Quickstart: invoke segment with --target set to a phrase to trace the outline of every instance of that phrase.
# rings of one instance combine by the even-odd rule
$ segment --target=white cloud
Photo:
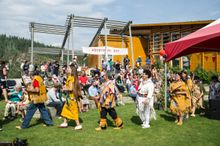
[[[28,0],[30,1],[24,0],[0,0],[0,21],[1,19],[0,28],[0,34],[14,35],[27,38],[30,38],[29,28],[29,22],[37,22],[53,24],[65,25],[67,15],[72,14],[80,16],[83,16],[99,18],[104,18],[105,14],[95,8],[100,7],[104,7],[108,4],[116,0]],[[85,33],[78,31],[74,36],[74,47],[79,48],[82,46],[90,45],[89,44],[96,30],[91,34]],[[43,42],[47,44],[57,44],[55,45],[61,44],[63,40],[63,36],[46,35],[40,34],[36,34],[35,39],[36,41]],[[90,32],[92,31],[87,31]]]
[[[163,1],[159,0],[148,0],[150,1],[142,0],[135,1],[133,0],[101,0],[0,0],[0,34],[5,33],[9,35],[14,35],[27,38],[30,38],[29,26],[29,22],[37,22],[53,24],[64,25],[68,14],[73,14],[79,16],[85,16],[89,17],[102,18],[107,17],[110,19],[122,20],[126,21],[131,20],[135,23],[169,22],[178,21],[200,20],[217,18],[220,16],[218,4],[220,3],[216,0],[211,1],[207,0],[204,0],[199,3],[195,1],[185,0],[187,1],[173,1],[167,0]],[[92,30],[76,28],[76,32],[74,32],[74,48],[81,48],[81,46],[88,46],[91,40],[97,29],[90,29]],[[49,44],[60,44],[63,40],[63,36],[46,35],[40,34],[36,34],[35,40]]]

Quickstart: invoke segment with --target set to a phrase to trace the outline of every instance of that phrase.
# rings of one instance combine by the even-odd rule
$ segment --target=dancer
[[[189,117],[189,113],[191,112],[192,104],[192,95],[193,83],[191,77],[187,75],[187,72],[183,70],[181,73],[181,77],[183,82],[186,84],[187,92],[187,99],[186,97],[187,104],[187,108],[186,119],[190,118]]]
[[[200,82],[200,80],[196,79],[198,80],[194,80],[194,82],[192,92],[192,112],[191,117],[195,117],[195,112],[197,108],[201,108],[201,112],[202,110],[201,114],[204,114],[205,107],[203,105],[204,100],[203,98],[204,92],[205,90],[203,86]]]
[[[107,127],[107,119],[106,117],[108,112],[110,116],[111,116],[115,123],[116,127],[116,128],[113,129],[122,129],[123,127],[123,123],[121,119],[122,118],[119,118],[114,108],[116,104],[115,103],[115,86],[112,80],[112,76],[110,75],[109,74],[107,78],[107,76],[105,73],[104,78],[105,82],[101,88],[100,101],[101,110],[100,115],[100,120],[99,127],[95,129],[98,131],[108,128]]]
[[[138,89],[137,104],[137,113],[141,119],[143,123],[142,126],[142,128],[150,128],[150,121],[151,109],[154,113],[153,107],[153,103],[154,101],[153,97],[154,89],[154,85],[151,79],[151,72],[148,70],[144,70],[143,75],[143,80],[140,85]]]
[[[34,71],[31,76],[32,82],[32,86],[28,86],[27,89],[26,89],[30,97],[30,104],[27,110],[27,112],[21,125],[22,126],[16,126],[17,129],[21,129],[28,128],[28,126],[33,116],[37,109],[39,109],[41,116],[44,121],[47,127],[48,126],[52,126],[53,124],[51,119],[50,118],[48,111],[45,107],[44,103],[47,99],[46,92],[46,88],[43,83],[43,80],[41,76],[39,76],[39,72],[38,71]]]
[[[71,64],[67,69],[67,73],[68,75],[67,79],[66,84],[63,88],[63,91],[67,93],[66,100],[66,101],[63,107],[61,114],[64,118],[64,119],[63,123],[58,127],[63,128],[67,128],[68,126],[68,124],[67,119],[74,120],[75,120],[76,124],[75,130],[79,130],[82,129],[82,126],[79,121],[79,117],[78,112],[79,114],[78,107],[78,103],[77,105],[78,98],[81,94],[80,85],[78,79],[77,70],[77,66],[76,64]]]
[[[188,108],[188,102],[186,96],[187,98],[187,90],[188,90],[185,83],[182,81],[179,74],[176,74],[175,79],[175,80],[170,86],[170,91],[171,95],[170,108],[171,112],[176,115],[176,119],[175,123],[176,123],[181,126],[183,123],[183,117],[185,113],[186,115]]]

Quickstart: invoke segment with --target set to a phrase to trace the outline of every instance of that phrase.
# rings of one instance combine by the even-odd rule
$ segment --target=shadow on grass
[[[12,122],[18,118],[14,118],[12,119],[8,119],[2,120],[0,121],[2,125],[5,125],[10,123],[11,122]]]
[[[160,114],[160,118],[161,116],[164,120],[169,121],[175,121],[175,117],[171,114],[167,112],[165,113],[167,114]]]
[[[115,127],[115,125],[111,119],[110,121],[107,117],[107,125],[110,126]]]
[[[68,123],[69,126],[71,126],[75,127],[76,126],[76,122],[73,120],[69,120]],[[83,122],[83,121],[80,117],[79,120],[80,124],[84,123]]]
[[[115,125],[113,121],[114,120],[109,120],[107,117],[107,125],[113,127],[115,127]],[[98,125],[100,122],[100,120],[98,120],[97,123]]]
[[[44,123],[42,119],[37,119],[35,123],[28,126],[30,127],[28,128],[36,126],[40,124],[43,124]]]
[[[133,116],[131,119],[132,122],[137,125],[141,125],[142,123],[141,118],[140,120],[139,116]]]

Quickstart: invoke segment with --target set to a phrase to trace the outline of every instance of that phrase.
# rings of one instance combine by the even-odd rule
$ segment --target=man
[[[73,63],[77,64],[77,56],[74,56],[72,62],[73,60]]]
[[[59,73],[59,65],[58,61],[55,61],[53,65],[53,69],[52,74],[55,74],[57,77]]]
[[[136,85],[132,84],[129,89],[128,92],[129,93],[128,96],[129,96],[135,101],[136,101],[137,93],[137,89],[136,91],[135,86]]]
[[[127,70],[130,63],[130,58],[129,60],[128,56],[127,54],[123,61],[124,63],[124,69]]]
[[[99,93],[97,87],[97,81],[96,80],[92,80],[91,83],[93,84],[89,87],[88,92],[88,93],[91,99],[95,101],[96,107],[100,112],[99,96]]]
[[[0,86],[2,87],[0,87],[2,90],[2,92],[6,102],[8,101],[7,90],[7,72],[6,63],[3,61],[2,60],[0,67]]]
[[[0,65],[0,99],[3,93],[4,98],[6,103],[8,102],[8,98],[7,87],[7,70],[5,61],[2,61]],[[0,132],[2,129],[2,123],[0,119]]]
[[[140,67],[142,62],[142,60],[141,56],[139,56],[136,61],[137,67]]]
[[[24,70],[22,71],[26,74],[28,74],[29,70],[29,65],[28,61],[25,61],[25,62],[22,69]]]
[[[101,110],[100,113],[100,120],[99,127],[95,129],[98,131],[108,128],[107,127],[107,119],[106,117],[108,112],[110,116],[111,116],[115,123],[116,127],[116,128],[113,129],[122,129],[123,127],[123,123],[121,119],[122,118],[119,118],[114,108],[116,104],[115,101],[115,86],[112,80],[112,76],[110,74],[107,78],[107,75],[104,75],[105,82],[101,88],[100,101]]]
[[[80,84],[82,84],[84,86],[87,84],[88,78],[86,75],[85,71],[83,69],[81,76],[80,75],[79,80]]]
[[[107,70],[107,64],[105,60],[102,60],[102,70]]]
[[[144,69],[140,66],[138,70],[139,75],[142,75],[144,70],[142,70]]]
[[[138,89],[137,104],[138,104],[137,108],[137,112],[140,117],[141,121],[142,119],[143,125],[142,123],[142,128],[150,128],[150,124],[149,123],[150,121],[151,109],[153,106],[153,101],[154,101],[153,97],[154,89],[154,85],[151,79],[151,72],[148,70],[144,70],[143,73],[143,80],[140,85]]]
[[[61,112],[63,103],[62,102],[59,97],[59,95],[58,91],[59,85],[55,84],[53,88],[52,86],[52,88],[48,90],[47,94],[48,100],[46,101],[46,105],[49,107],[53,107],[55,108],[57,112],[56,113],[56,117],[60,117]]]
[[[46,88],[43,83],[43,79],[39,76],[39,72],[35,70],[31,76],[32,81],[32,85],[31,87],[27,87],[27,89],[26,89],[30,96],[30,100],[31,100],[30,104],[27,110],[26,116],[25,116],[23,121],[21,125],[22,126],[16,126],[17,129],[23,129],[28,128],[28,126],[33,116],[37,109],[39,109],[41,116],[44,121],[46,125],[47,126],[51,126],[53,125],[52,121],[49,116],[49,114],[46,108],[45,107],[44,103],[47,99],[46,92]]]
[[[87,90],[88,88],[88,77],[87,77],[85,72],[83,69],[81,76],[79,78],[79,83],[82,85],[83,89],[83,90]]]
[[[120,73],[121,69],[121,65],[119,61],[117,61],[115,65],[115,74],[116,74]]]
[[[47,80],[45,81],[45,85],[47,89],[47,91],[48,91],[54,87],[54,81],[52,80],[52,76],[49,72]]]
[[[113,69],[113,62],[111,58],[108,62],[107,71],[112,71]]]

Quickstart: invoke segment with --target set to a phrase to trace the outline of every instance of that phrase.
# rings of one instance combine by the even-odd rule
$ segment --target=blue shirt
[[[93,97],[98,95],[98,91],[97,87],[96,87],[92,85],[91,85],[88,90],[89,96]]]
[[[137,94],[137,92],[134,86],[135,85],[132,85],[129,90],[129,93],[132,94]]]
[[[9,100],[13,102],[20,102],[21,100],[22,94],[23,94],[21,90],[19,93],[15,93],[11,95],[10,94],[10,99]],[[15,92],[15,90],[10,91],[13,92]]]

